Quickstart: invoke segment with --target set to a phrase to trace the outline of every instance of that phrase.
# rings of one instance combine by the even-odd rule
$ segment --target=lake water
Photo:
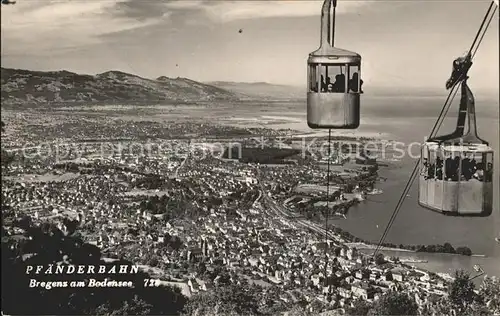
[[[495,242],[494,238],[500,235],[500,219],[499,194],[495,194],[493,215],[487,218],[457,218],[445,216],[421,208],[417,203],[417,187],[415,182],[385,241],[396,244],[441,244],[448,242],[455,246],[469,246],[474,253],[486,255],[483,257],[470,257],[440,254],[409,254],[430,261],[425,264],[415,264],[437,272],[452,272],[459,268],[471,271],[474,264],[480,264],[488,274],[500,276],[500,244]],[[396,140],[408,144],[412,142],[422,142],[429,133],[437,118],[446,96],[432,97],[393,96],[389,97],[371,97],[367,94],[363,96],[361,109],[362,119],[360,128],[354,131],[340,131],[346,135],[372,135]],[[241,126],[284,128],[302,131],[306,134],[311,132],[306,123],[306,100],[283,102],[256,102],[245,104],[218,104],[208,107],[173,107],[168,108],[156,107],[147,109],[147,119],[162,121],[168,120],[209,121]],[[368,200],[351,209],[346,220],[336,220],[335,224],[361,238],[374,242],[379,240],[407,181],[414,165],[414,160],[409,157],[405,157],[399,161],[388,162],[389,166],[381,168],[380,175],[388,179],[378,184],[378,188],[383,190],[384,194],[368,196]],[[499,193],[500,183],[499,128],[499,103],[497,99],[483,99],[476,95],[476,106],[478,118],[478,129],[480,136],[488,141],[495,151],[495,164],[494,187]],[[449,118],[444,123],[439,134],[449,133],[454,129],[457,107],[450,109]],[[137,114],[130,114],[133,119],[140,119]],[[406,253],[399,253],[401,257],[409,255]],[[412,152],[417,153],[418,147]]]
[[[439,272],[448,272],[461,268],[471,271],[474,264],[481,264],[487,273],[500,276],[500,244],[493,239],[500,235],[500,217],[499,194],[495,194],[493,215],[486,218],[449,217],[421,208],[417,203],[417,183],[415,181],[385,241],[396,244],[441,244],[448,242],[455,246],[468,246],[474,253],[485,255],[484,258],[434,254],[417,254],[429,260],[429,264],[418,264]],[[412,142],[422,142],[430,132],[443,105],[446,95],[440,97],[364,97],[362,101],[362,123],[356,133],[385,135],[390,138],[408,144]],[[385,194],[369,196],[368,200],[351,209],[346,220],[336,220],[335,224],[361,238],[375,242],[379,240],[405,186],[415,162],[411,157],[404,157],[398,162],[391,162],[388,167],[381,167],[380,176],[387,178],[386,182],[381,182],[378,186]],[[499,139],[499,111],[498,100],[484,99],[476,96],[476,106],[478,118],[478,131],[481,137],[489,142],[495,151],[495,166],[494,187],[498,193],[500,175]],[[276,104],[248,109],[250,115],[255,118],[261,116],[276,116],[283,120],[286,116],[291,118],[288,122],[269,125],[275,128],[288,128],[310,132],[306,122],[306,105],[304,100],[285,104]],[[438,134],[450,133],[454,128],[458,104],[456,100]],[[418,147],[412,151],[418,154]],[[238,110],[238,115],[244,115]]]

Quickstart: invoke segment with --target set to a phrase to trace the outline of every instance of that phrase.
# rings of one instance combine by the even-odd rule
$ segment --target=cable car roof
[[[425,142],[425,146],[426,146],[431,150],[438,150],[440,147],[442,151],[455,152],[461,152],[459,151],[466,152],[492,152],[493,150],[491,147],[485,144],[466,144],[460,145],[442,144],[440,145],[436,142]]]
[[[319,49],[309,54],[308,62],[311,63],[361,63],[361,56],[357,53],[339,48],[328,46],[330,45],[322,45]]]

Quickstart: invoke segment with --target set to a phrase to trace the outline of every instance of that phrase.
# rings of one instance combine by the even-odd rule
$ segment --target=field
[[[298,193],[308,194],[321,193],[326,193],[327,189],[326,185],[306,184],[302,184],[298,185],[295,191]],[[330,190],[329,188],[330,193],[340,190],[340,187],[336,186],[330,186]]]

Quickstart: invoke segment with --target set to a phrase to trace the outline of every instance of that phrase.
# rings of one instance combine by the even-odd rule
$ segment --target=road
[[[299,218],[294,214],[288,210],[283,206],[279,205],[271,198],[269,196],[264,187],[262,178],[261,176],[258,180],[266,211],[269,215],[274,216],[281,217],[293,222],[298,225],[315,232],[321,236],[325,236],[325,228],[317,224],[304,219]],[[332,233],[327,234],[328,239],[334,240],[339,243],[347,243],[338,236]],[[260,176],[260,169],[258,170],[258,175]]]

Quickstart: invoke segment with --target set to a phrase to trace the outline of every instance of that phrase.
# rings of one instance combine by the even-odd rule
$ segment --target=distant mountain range
[[[213,81],[215,82],[206,82],[207,84],[221,88],[232,92],[236,94],[241,98],[274,99],[280,100],[289,99],[305,99],[307,94],[306,85],[299,86],[272,84],[263,82],[248,83],[240,82]],[[367,86],[363,89],[366,93],[362,96],[371,97],[398,97],[402,96],[421,97],[446,97],[449,91],[439,87],[435,88],[394,87],[381,87]]]
[[[5,68],[1,67],[1,99],[2,105],[10,105],[32,103],[31,104],[101,102],[139,102],[152,103],[166,101],[191,102],[202,101],[229,100],[238,100],[239,98],[235,93],[210,85],[183,78],[170,78],[163,76],[156,79],[148,79],[138,76],[118,71],[110,71],[95,75],[84,75],[66,71],[53,71],[47,72]]]
[[[259,82],[252,83],[217,81],[203,83],[184,78],[170,78],[163,76],[153,79],[149,79],[119,71],[110,71],[95,75],[86,75],[65,71],[34,71],[5,68],[1,67],[1,99],[2,105],[34,104],[48,104],[52,103],[69,104],[73,103],[77,104],[93,102],[126,103],[141,103],[150,104],[166,102],[185,102],[259,100],[304,100],[306,96],[306,87],[274,84]],[[445,98],[448,93],[444,88],[431,89],[396,87],[381,87],[365,86],[365,97],[385,97],[416,96]],[[489,94],[477,91],[477,96],[490,98]],[[495,92],[494,100],[499,96]]]
[[[215,82],[207,82],[207,84],[224,89],[225,90],[230,91],[236,94],[242,99],[273,99],[277,100],[294,99],[304,99],[306,96],[306,88],[288,85],[281,85],[262,82],[255,82],[253,83],[239,82],[213,81]]]

